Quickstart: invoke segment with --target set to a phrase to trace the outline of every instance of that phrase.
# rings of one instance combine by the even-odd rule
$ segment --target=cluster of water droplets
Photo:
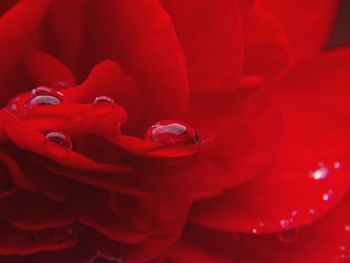
[[[200,140],[195,130],[187,124],[183,122],[175,120],[164,120],[153,125],[145,132],[145,140],[154,142],[170,146],[186,145],[195,144],[199,144]],[[59,90],[70,87],[68,83],[64,81],[58,81],[54,86],[40,86],[33,89],[30,94],[26,94],[24,102],[22,96],[13,99],[7,107],[8,111],[17,116],[22,116],[33,110],[43,106],[55,105],[65,102],[64,95]],[[67,149],[72,149],[73,144],[69,135],[64,131],[55,130],[57,131],[49,131],[45,133],[47,139]],[[94,99],[93,103],[115,103],[115,100],[107,96],[99,96]]]
[[[339,170],[341,167],[341,162],[337,161],[336,161],[329,165],[328,165],[324,162],[318,162],[316,170],[310,171],[309,175],[313,180],[318,181],[324,181],[328,179],[331,175],[333,170]],[[332,200],[332,198],[335,194],[335,190],[330,188],[331,189],[328,189],[323,193],[321,197],[323,201],[328,202]]]

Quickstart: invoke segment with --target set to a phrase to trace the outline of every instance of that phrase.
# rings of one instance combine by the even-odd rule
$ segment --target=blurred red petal
[[[1,58],[0,65],[0,80],[2,84],[0,92],[1,92],[1,101],[4,102],[16,93],[23,89],[19,84],[23,79],[17,77],[20,67],[20,60],[25,53],[29,50],[33,44],[33,41],[38,29],[38,26],[44,16],[50,0],[27,0],[25,1],[20,1],[8,11],[0,19],[0,54]]]
[[[245,48],[244,53],[245,54],[243,71],[245,75],[260,75],[265,78],[270,79],[276,76],[276,74],[285,68],[289,62],[291,53],[289,41],[283,27],[279,21],[273,16],[265,13],[254,10],[244,13],[242,16]]]
[[[184,49],[188,65],[191,87],[195,93],[212,93],[221,92],[229,89],[231,83],[238,79],[241,73],[243,54],[241,31],[241,24],[238,4],[236,0],[222,0],[214,4],[209,0],[204,1],[192,0],[184,2],[173,0],[161,0],[173,20],[175,28],[181,44]]]
[[[64,65],[58,59],[51,55],[47,53],[38,50],[34,50],[28,54],[26,59],[26,63],[27,69],[30,75],[34,82],[38,85],[44,85],[54,86],[60,81],[66,82],[65,83],[70,86],[75,86],[75,80],[73,75],[68,68]]]
[[[300,0],[288,0],[284,1],[274,0],[256,0],[256,6],[260,9],[269,12],[281,21],[282,24],[285,29],[291,44],[291,46],[297,57],[305,57],[315,53],[324,48],[331,31],[338,6],[340,1],[334,0],[312,0],[308,1]]]

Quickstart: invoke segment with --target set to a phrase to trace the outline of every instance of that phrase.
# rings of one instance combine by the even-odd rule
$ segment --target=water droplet
[[[318,165],[318,168],[315,170],[310,172],[310,177],[311,177],[316,180],[321,180],[327,178],[329,174],[329,170],[324,163],[320,162]]]
[[[52,93],[52,88],[51,88],[47,86],[39,86],[39,87],[32,89],[32,93],[35,95],[46,95]]]
[[[323,201],[329,201],[334,194],[334,192],[331,188],[331,190],[329,190],[325,193],[324,193],[322,197]]]
[[[349,233],[350,233],[350,225],[346,224],[344,227],[344,230]]]
[[[308,212],[309,215],[313,217],[316,215],[316,210],[314,209],[309,209]]]
[[[52,105],[61,103],[63,101],[63,97],[62,93],[54,91],[50,88],[43,86],[37,88],[32,91],[33,95],[29,100],[28,99],[27,106],[32,110],[42,106],[48,105]]]
[[[298,217],[300,214],[300,212],[296,210],[294,210],[291,212],[291,216],[294,217]]]
[[[60,131],[54,131],[46,134],[46,137],[51,141],[63,147],[68,149],[72,149],[72,141],[69,135],[64,132]]]
[[[145,139],[151,141],[163,144],[164,145],[182,145],[199,144],[200,140],[195,130],[190,126],[182,122],[173,120],[166,120],[157,123],[151,126],[147,131],[145,135]]]
[[[335,169],[339,169],[341,167],[341,163],[339,162],[334,162],[333,166]]]
[[[98,96],[100,97],[96,97],[94,101],[94,103],[115,103],[115,101],[111,98],[107,96]]]
[[[287,243],[296,241],[298,234],[298,229],[296,228],[292,228],[285,231],[281,231],[283,232],[278,233],[278,239],[282,242],[283,242]]]

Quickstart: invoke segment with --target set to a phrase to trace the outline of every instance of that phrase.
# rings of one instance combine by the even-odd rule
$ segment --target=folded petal
[[[142,108],[142,99],[140,91],[138,90],[134,79],[126,75],[120,67],[118,63],[107,60],[96,65],[85,82],[77,87],[62,91],[67,100],[78,103],[93,103],[97,96],[108,96],[125,109],[128,115],[128,126],[136,124],[140,116]]]
[[[38,50],[34,50],[27,54],[26,63],[27,69],[33,81],[38,85],[47,85],[59,88],[59,84],[61,84],[69,87],[75,85],[75,79],[73,75],[67,67],[59,60],[53,56],[47,53]]]
[[[1,222],[0,227],[2,234],[0,238],[0,255],[25,255],[37,253],[43,251],[52,251],[64,249],[75,245],[77,241],[77,236],[72,227],[68,227],[49,229],[41,231],[23,231],[16,228],[6,223]]]
[[[134,77],[142,94],[144,103],[144,123],[148,125],[163,119],[181,119],[186,112],[189,96],[189,88],[185,63],[183,53],[170,18],[159,2],[155,0],[139,0],[135,2],[121,1],[95,1],[90,1],[88,6],[86,26],[89,30],[85,36],[80,60],[82,71],[86,73],[94,65],[103,59],[108,58],[118,61],[126,73]]]

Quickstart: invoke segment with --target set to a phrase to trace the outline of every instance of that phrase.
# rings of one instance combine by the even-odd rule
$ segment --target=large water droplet
[[[145,135],[145,139],[151,141],[163,144],[164,145],[182,145],[199,144],[200,140],[196,132],[192,127],[185,123],[179,121],[173,120],[164,120],[153,125],[148,129]]]
[[[61,103],[63,100],[63,95],[59,92],[55,91],[48,87],[44,86],[40,86],[32,90],[33,96],[28,100],[27,105],[32,110],[42,106],[48,105],[52,105]]]
[[[115,101],[111,98],[107,96],[98,96],[100,97],[96,97],[94,101],[94,103],[114,103]]]
[[[46,134],[46,137],[51,141],[63,147],[68,149],[72,149],[72,141],[69,135],[64,132],[60,131],[54,131]]]

